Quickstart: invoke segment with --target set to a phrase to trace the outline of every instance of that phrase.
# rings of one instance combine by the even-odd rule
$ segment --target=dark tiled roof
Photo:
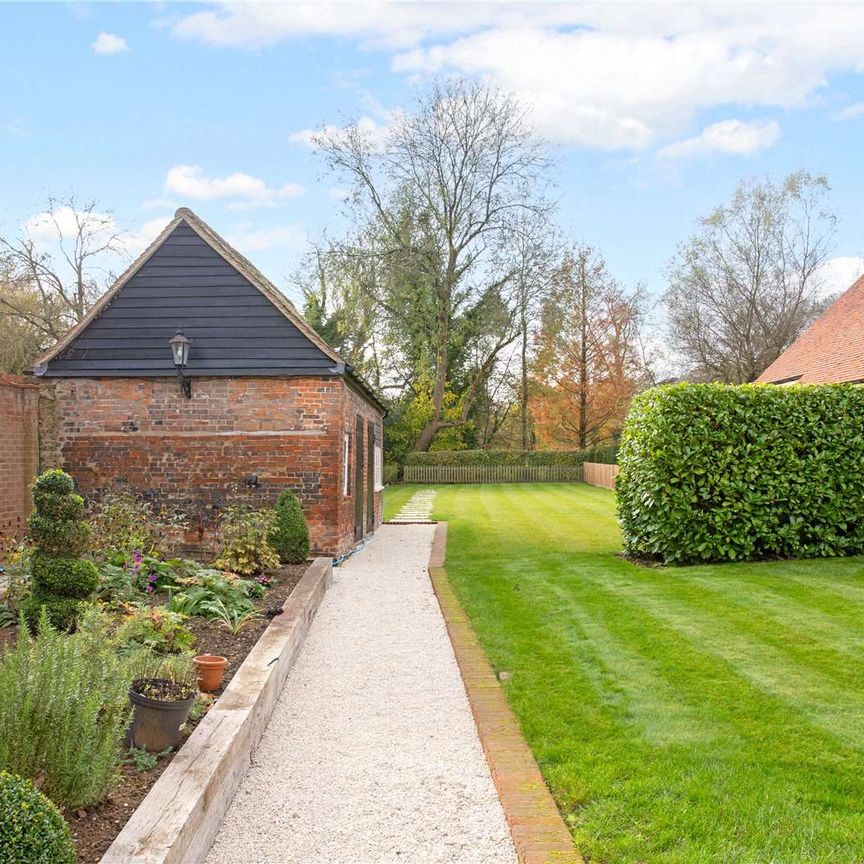
[[[802,383],[822,383],[864,381],[864,276],[862,276],[823,313],[796,341],[767,368],[757,380],[768,383],[780,383],[793,380]]]

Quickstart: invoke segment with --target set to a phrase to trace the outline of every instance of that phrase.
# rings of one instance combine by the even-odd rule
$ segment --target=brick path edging
[[[444,618],[472,711],[480,739],[510,830],[520,864],[584,864],[584,860],[577,850],[506,699],[468,618],[457,598],[445,570],[447,523],[439,521],[433,541],[428,570]]]

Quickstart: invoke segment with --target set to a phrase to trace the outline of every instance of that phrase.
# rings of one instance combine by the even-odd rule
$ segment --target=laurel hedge
[[[615,445],[590,449],[563,451],[539,450],[530,451],[516,450],[470,450],[413,452],[408,454],[405,460],[405,465],[501,466],[534,466],[557,465],[577,466],[585,462],[600,462],[614,464],[617,451]]]
[[[773,386],[763,385],[680,384],[651,389],[634,398],[624,429],[619,453],[618,510],[627,552],[638,557],[679,564],[726,561],[864,554],[864,387],[854,384]]]

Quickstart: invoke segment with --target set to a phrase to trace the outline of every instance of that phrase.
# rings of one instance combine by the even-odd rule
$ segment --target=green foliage
[[[681,384],[652,389],[635,398],[622,438],[618,484],[619,515],[628,551],[633,555],[675,563],[851,555],[864,553],[864,473],[860,469],[864,440],[864,388],[857,385],[821,385],[781,387],[762,385]]]
[[[58,495],[71,495],[74,491],[74,481],[67,473],[59,469],[49,469],[41,474],[34,482],[32,491],[34,502],[44,493]]]
[[[614,463],[617,450],[616,446],[592,449],[570,451],[468,450],[417,452],[409,453],[405,461],[405,465],[450,465],[495,466],[526,465],[532,466],[551,465],[577,466],[587,461]]]
[[[91,531],[89,526],[86,522],[45,516],[37,509],[28,519],[29,535],[36,546],[45,554],[68,556],[78,556],[86,551],[90,543]]]
[[[130,607],[117,632],[117,637],[121,651],[129,652],[145,648],[159,655],[178,654],[191,650],[195,640],[194,636],[183,624],[185,616],[166,608],[142,605]]]
[[[90,596],[98,586],[98,569],[90,562],[80,560],[78,556],[85,551],[89,543],[91,532],[89,524],[82,518],[85,511],[83,499],[73,493],[74,485],[71,477],[58,469],[45,472],[37,478],[32,487],[35,509],[28,520],[30,535],[36,546],[31,561],[32,595],[23,606],[32,627],[36,625],[43,607],[48,611],[49,621],[56,627],[73,630],[81,610],[80,602]]]
[[[5,772],[0,772],[0,860],[6,864],[75,864],[76,855],[69,828],[56,806],[27,779]]]
[[[20,607],[31,629],[36,629],[41,615],[45,613],[50,624],[57,629],[69,631],[74,630],[84,610],[81,601],[68,597],[57,596],[35,588]]]
[[[383,467],[383,481],[385,486],[393,485],[399,482],[400,478],[400,465],[396,463],[386,463]]]
[[[179,578],[178,583],[182,590],[177,593],[169,590],[169,600],[166,608],[171,611],[185,615],[196,615],[204,617],[218,617],[220,608],[226,608],[231,616],[238,616],[256,610],[252,598],[264,596],[265,587],[259,582],[240,578],[232,574],[200,567],[191,571],[192,575]]]
[[[202,604],[202,612],[205,616],[222,622],[232,634],[236,635],[244,629],[258,614],[254,608],[247,610],[237,607],[227,607],[221,599],[206,601]]]
[[[52,520],[82,520],[86,514],[86,506],[83,498],[78,494],[60,493],[34,485],[33,494],[34,506],[44,518]]]
[[[83,807],[102,800],[117,781],[121,740],[128,721],[128,689],[131,679],[111,639],[108,621],[97,610],[86,610],[76,633],[69,635],[51,628],[46,611],[41,616],[36,637],[31,636],[25,626],[19,628],[17,642],[0,657],[0,769],[41,781],[44,792],[63,807]]]
[[[219,557],[214,563],[214,567],[244,576],[255,575],[279,565],[279,556],[269,544],[267,539],[274,519],[273,510],[249,510],[239,506],[233,506],[226,509],[220,522],[220,532],[222,544],[222,550]]]
[[[94,562],[72,557],[57,557],[38,550],[31,557],[31,576],[34,587],[48,596],[66,597],[76,599],[83,599],[93,594],[99,583],[99,572]]]
[[[135,768],[135,770],[142,773],[150,770],[158,764],[158,761],[171,753],[173,748],[169,747],[164,750],[157,753],[149,753],[147,750],[135,747],[130,747],[125,762]]]
[[[268,543],[276,552],[283,563],[298,564],[303,563],[309,555],[310,545],[308,527],[298,498],[292,490],[286,488],[278,498],[273,525],[267,537]]]

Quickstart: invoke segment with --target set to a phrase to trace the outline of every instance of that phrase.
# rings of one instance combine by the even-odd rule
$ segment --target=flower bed
[[[94,864],[98,862],[131,815],[179,751],[175,750],[143,770],[130,763],[123,766],[122,779],[106,801],[94,807],[82,809],[66,814],[76,844],[79,864]],[[255,620],[237,634],[232,634],[218,621],[199,618],[188,619],[187,626],[196,636],[195,653],[210,653],[225,656],[228,662],[220,689],[212,695],[216,699],[227,686],[241,664],[269,624],[270,618],[265,614]],[[280,607],[289,596],[306,569],[305,565],[287,565],[272,573],[273,582],[270,591],[255,604],[264,612]],[[187,722],[184,732],[184,741],[205,715],[198,713]]]
[[[34,486],[35,509],[27,542],[0,547],[0,770],[33,782],[56,804],[69,824],[80,862],[97,862],[199,722],[206,715],[307,570],[296,551],[308,548],[305,521],[289,491],[279,500],[282,509],[287,501],[295,518],[286,522],[279,513],[228,508],[223,516],[222,551],[214,564],[169,558],[160,551],[169,547],[162,530],[179,524],[177,514],[155,514],[151,505],[123,495],[110,495],[88,513],[69,476],[55,470],[41,475]],[[193,655],[217,655],[217,677],[206,694],[198,692]],[[130,693],[136,704],[133,725]],[[292,555],[283,554],[288,539]]]

